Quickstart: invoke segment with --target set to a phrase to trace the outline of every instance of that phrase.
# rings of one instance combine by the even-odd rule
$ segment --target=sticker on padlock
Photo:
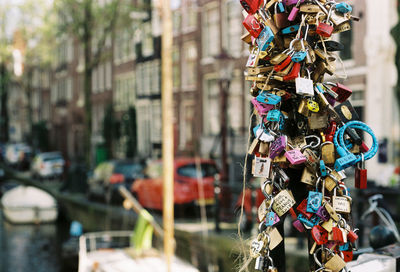
[[[269,158],[254,157],[255,162],[254,169],[254,174],[253,172],[254,177],[264,177],[268,178],[270,174],[271,163],[271,159]]]
[[[349,198],[345,196],[341,197],[342,196],[337,196],[337,189],[334,190],[334,195],[332,198],[332,204],[333,208],[336,212],[345,213],[350,213],[351,211],[351,204]]]
[[[274,39],[274,35],[270,27],[268,26],[266,26],[261,32],[258,37],[256,41],[260,50],[262,51],[266,51]]]

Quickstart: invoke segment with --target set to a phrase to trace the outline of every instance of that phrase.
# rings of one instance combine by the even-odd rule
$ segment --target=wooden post
[[[172,79],[172,47],[173,43],[172,36],[172,25],[170,4],[170,0],[162,0],[162,70],[162,149],[163,171],[163,216],[164,238],[164,250],[168,267],[168,271],[171,272],[171,268],[172,258],[174,254],[174,192],[173,188],[174,184],[173,176],[174,164],[174,146],[173,123],[173,97],[172,90],[173,86]]]

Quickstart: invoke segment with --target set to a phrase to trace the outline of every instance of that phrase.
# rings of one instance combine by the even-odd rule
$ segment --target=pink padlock
[[[301,151],[297,149],[293,149],[285,152],[285,156],[289,161],[292,165],[298,165],[304,163],[307,159],[301,152]]]
[[[298,3],[299,1],[299,0],[286,0],[285,3],[286,6],[294,5]],[[301,3],[305,2],[303,1],[305,0],[300,0],[300,2]]]
[[[305,228],[303,224],[300,220],[294,220],[292,224],[294,228],[295,228],[300,232],[305,232]]]
[[[260,116],[266,115],[268,112],[274,108],[274,105],[270,105],[258,102],[256,98],[253,98],[251,101],[255,108],[258,112]]]
[[[296,4],[292,9],[288,17],[289,22],[290,21],[294,21],[296,18],[300,10],[300,5],[302,2],[302,0],[298,0]]]

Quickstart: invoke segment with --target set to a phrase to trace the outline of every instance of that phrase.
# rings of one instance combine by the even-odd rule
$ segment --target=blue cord
[[[344,138],[344,134],[346,129],[349,128],[358,129],[362,130],[366,132],[372,137],[373,143],[369,151],[364,154],[364,160],[368,160],[375,156],[378,150],[378,142],[376,137],[374,133],[370,127],[364,123],[359,121],[350,121],[336,131],[333,141],[338,153],[342,157],[343,157],[349,154],[352,154],[348,149],[345,143]],[[355,155],[357,159],[355,163],[357,163],[361,161],[362,160],[361,155]]]

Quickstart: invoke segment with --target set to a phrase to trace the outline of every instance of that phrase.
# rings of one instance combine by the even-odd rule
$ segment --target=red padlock
[[[338,97],[335,99],[340,103],[342,103],[346,101],[352,94],[352,90],[345,86],[345,85],[338,83],[337,82],[335,87],[334,85],[331,89],[333,89],[331,90],[338,94]]]
[[[320,23],[319,23],[316,29],[316,33],[324,37],[328,38],[332,36],[334,29],[334,27],[332,25],[322,22]]]
[[[315,214],[307,212],[307,207],[308,199],[304,199],[298,206],[296,209],[298,211],[308,219],[312,219],[310,218]]]
[[[291,71],[288,75],[284,76],[283,80],[286,81],[288,81],[293,80],[297,78],[299,74],[301,66],[301,63],[295,63]]]
[[[345,262],[349,262],[353,260],[353,251],[341,251],[343,254],[343,259]]]
[[[347,235],[347,239],[352,243],[353,243],[358,239],[358,235],[352,230],[350,230]]]
[[[246,28],[251,35],[255,38],[257,38],[260,34],[263,28],[263,27],[258,21],[253,14],[249,14],[245,19],[243,22],[244,27]]]
[[[367,187],[367,169],[365,169],[364,153],[361,153],[362,160],[361,161],[355,168],[355,187],[359,189],[366,189]]]
[[[313,227],[311,231],[312,238],[313,238],[317,245],[322,245],[327,243],[328,241],[328,232],[321,226],[319,225],[317,225]]]
[[[345,244],[343,236],[343,233],[341,229],[337,227],[333,227],[332,230],[332,241],[335,241],[338,245],[342,245]]]
[[[260,6],[261,1],[259,0],[240,0],[240,2],[242,6],[249,14],[253,14],[257,12],[257,11]]]
[[[288,66],[291,62],[292,61],[291,56],[288,56],[284,61],[279,64],[275,65],[274,67],[274,71],[277,72],[281,71]]]

